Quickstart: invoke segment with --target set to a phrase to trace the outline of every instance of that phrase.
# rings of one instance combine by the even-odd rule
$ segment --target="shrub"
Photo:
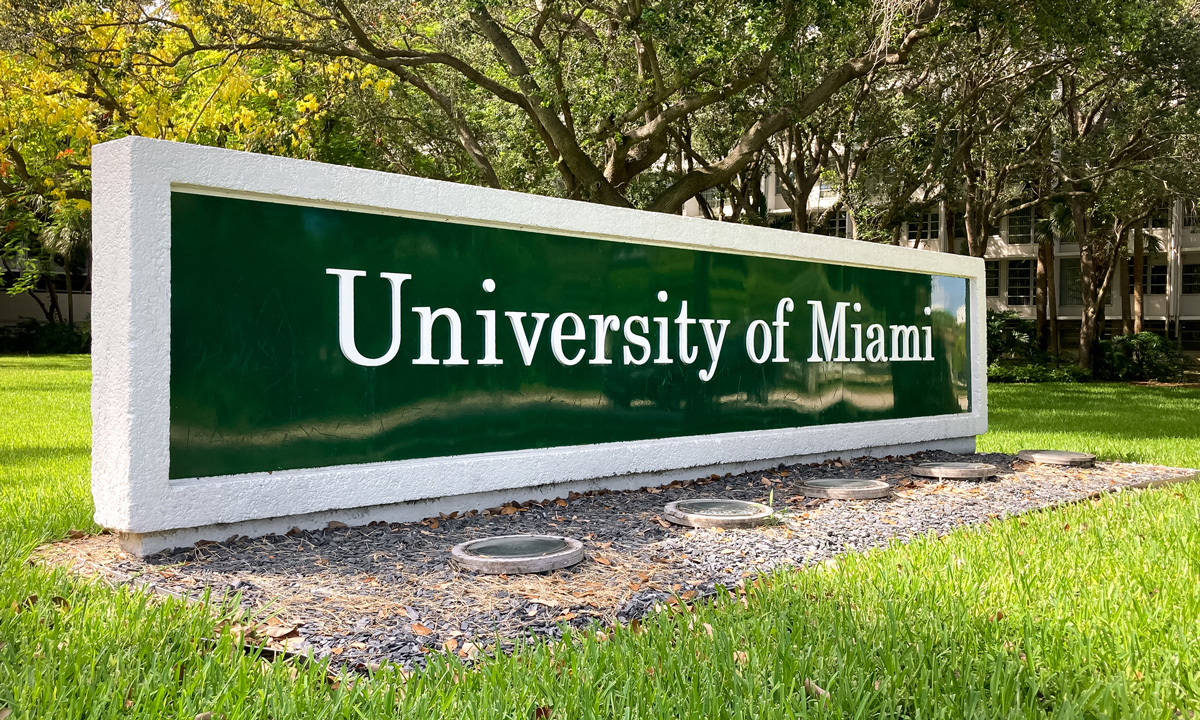
[[[1101,353],[1097,365],[1097,374],[1101,379],[1123,381],[1153,380],[1168,381],[1179,380],[1191,361],[1183,354],[1180,344],[1149,331],[1135,334],[1116,336],[1101,342]]]
[[[66,323],[42,323],[35,320],[27,319],[10,328],[0,328],[0,352],[33,354],[84,353],[90,352],[90,330],[87,324],[77,324],[73,326]]]
[[[987,374],[989,382],[1008,383],[1036,383],[1051,382],[1072,383],[1085,382],[1091,380],[1091,373],[1087,370],[1074,365],[1066,365],[1059,367],[1030,363],[1003,365],[994,363],[988,366]]]
[[[1023,319],[1012,310],[1001,311],[988,311],[986,317],[986,329],[987,355],[989,364],[1004,358],[1027,360],[1039,360],[1041,353],[1035,341],[1035,327],[1033,321]]]

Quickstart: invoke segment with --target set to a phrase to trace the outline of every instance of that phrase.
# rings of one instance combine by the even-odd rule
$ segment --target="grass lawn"
[[[979,451],[1015,453],[1020,450],[1044,448],[1089,452],[1106,459],[1200,469],[1200,387],[1138,386],[1119,384],[1053,384],[990,384],[989,389],[989,432],[978,441]]]
[[[433,659],[429,669],[408,679],[386,666],[370,679],[330,685],[322,667],[263,662],[236,649],[227,634],[213,644],[216,611],[110,589],[30,566],[24,560],[37,543],[91,526],[88,488],[87,358],[0,358],[0,707],[15,710],[10,718],[191,718],[210,711],[212,718],[556,718],[1009,718],[1180,718],[1200,703],[1200,483],[1118,496],[839,560],[804,572],[782,573],[716,606],[650,617],[638,631],[609,629],[603,641],[588,633],[465,669],[454,660]],[[1089,386],[1054,386],[998,388],[992,394],[993,431],[980,445],[992,450],[1015,450],[1021,443],[1113,452],[1118,441],[1124,458],[1196,466],[1197,391]],[[1073,410],[1083,431],[1073,436],[1062,427]],[[1192,415],[1175,421],[1167,411]]]

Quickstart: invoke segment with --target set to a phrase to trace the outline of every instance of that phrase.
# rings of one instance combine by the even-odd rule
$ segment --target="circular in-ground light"
[[[996,476],[1000,470],[995,466],[985,463],[961,462],[929,462],[916,465],[911,468],[911,474],[915,476],[937,478],[960,479],[978,479]]]
[[[544,535],[510,535],[487,537],[462,543],[450,549],[453,562],[460,567],[488,574],[518,574],[542,572],[560,569],[576,564],[584,558],[582,543],[572,538]]]
[[[768,521],[773,511],[769,506],[758,503],[728,499],[690,499],[668,503],[663,510],[663,518],[675,524],[689,527],[706,528],[747,528],[762,525]]]
[[[1017,455],[1020,460],[1034,464],[1085,467],[1091,467],[1095,460],[1095,456],[1091,454],[1071,451],[1045,450],[1022,450]]]
[[[875,499],[890,496],[893,488],[887,483],[879,480],[844,478],[830,478],[805,481],[801,486],[802,493],[808,497],[835,499]]]

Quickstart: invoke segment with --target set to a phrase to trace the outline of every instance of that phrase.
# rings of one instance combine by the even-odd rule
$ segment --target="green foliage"
[[[1091,372],[1075,365],[1065,365],[1058,367],[1036,363],[1004,364],[995,363],[988,366],[987,375],[989,382],[1006,383],[1073,383],[1090,381],[1092,377]]]
[[[996,311],[988,310],[986,316],[986,333],[987,357],[989,365],[1004,359],[1030,359],[1039,355],[1034,335],[1035,330],[1033,321],[1021,318],[1014,310]]]
[[[28,319],[10,327],[0,327],[0,353],[41,354],[70,354],[89,353],[91,344],[90,328],[85,322],[74,326],[63,322],[46,323]]]
[[[1180,379],[1191,362],[1183,353],[1179,343],[1151,332],[1144,332],[1136,334],[1117,336],[1101,341],[1102,354],[1099,359],[1097,376],[1101,379],[1123,381],[1142,381],[1147,380],[1172,381]]]
[[[1189,659],[1200,642],[1200,626],[1178,619],[1200,617],[1200,583],[1193,556],[1200,543],[1200,483],[1115,496],[952,533],[946,538],[925,537],[799,572],[782,572],[746,587],[744,606],[737,594],[683,614],[657,613],[639,631],[605,628],[603,642],[590,630],[466,667],[453,657],[430,656],[428,669],[407,678],[393,666],[331,686],[323,663],[260,660],[215,628],[231,611],[213,604],[195,606],[94,583],[24,562],[36,543],[63,538],[71,528],[94,532],[88,488],[89,431],[87,358],[0,358],[0,608],[0,705],[23,717],[154,718],[322,718],[413,717],[528,718],[544,707],[563,718],[677,718],[936,717],[1007,718],[1078,717],[1175,718],[1200,704],[1200,677]],[[1200,389],[1095,385],[1000,386],[992,391],[993,432],[981,440],[1031,446],[1014,432],[1077,432],[1031,444],[1090,450],[1147,462],[1200,466]],[[827,701],[805,691],[805,680],[829,692]],[[1089,444],[1094,437],[1116,441],[1103,447]]]

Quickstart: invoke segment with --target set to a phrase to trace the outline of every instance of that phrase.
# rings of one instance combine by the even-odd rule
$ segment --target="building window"
[[[1082,277],[1080,260],[1076,258],[1065,258],[1060,261],[1060,269],[1059,284],[1057,288],[1058,300],[1060,305],[1077,306],[1082,304]]]
[[[1029,244],[1033,242],[1033,219],[1032,208],[1010,214],[1008,217],[1008,244]]]
[[[1190,200],[1183,203],[1183,226],[1188,227],[1195,227],[1200,226],[1200,208],[1198,208],[1200,201],[1194,200]]]
[[[819,198],[827,198],[834,197],[838,194],[836,188],[829,184],[821,180],[819,190]]]
[[[829,234],[836,237],[843,238],[848,237],[849,224],[847,211],[836,211],[830,218],[828,222],[829,226]]]
[[[1165,228],[1169,227],[1171,204],[1168,200],[1156,205],[1151,212],[1148,221],[1148,228]]]
[[[999,261],[985,261],[985,289],[986,297],[999,297],[1000,279],[1000,274]]]
[[[1180,342],[1183,350],[1194,351],[1200,350],[1200,321],[1182,321],[1180,329]]]
[[[965,218],[965,213],[954,213],[952,225],[954,238],[966,238],[967,236]]]
[[[1200,294],[1200,263],[1191,263],[1182,265],[1182,294]]]
[[[1007,288],[1008,293],[1007,302],[1009,306],[1021,306],[1032,305],[1034,300],[1034,291],[1035,285],[1033,260],[1027,259],[1023,260],[1009,260]]]
[[[1148,273],[1148,277],[1144,279],[1143,286],[1149,294],[1158,295],[1165,295],[1167,292],[1167,286],[1168,266],[1165,264],[1159,265],[1143,266],[1143,270]]]
[[[1167,291],[1167,284],[1168,266],[1164,264],[1151,264],[1146,261],[1143,265],[1143,277],[1142,281],[1143,293],[1147,295],[1165,295]],[[1134,275],[1132,260],[1129,264],[1129,283],[1131,288],[1133,287]]]
[[[939,214],[935,212],[933,213],[923,213],[908,222],[908,238],[910,242],[935,239],[938,235],[939,221]]]
[[[843,210],[830,213],[824,216],[824,220],[815,230],[817,233],[831,236],[844,238],[849,237],[849,228],[848,211]]]

